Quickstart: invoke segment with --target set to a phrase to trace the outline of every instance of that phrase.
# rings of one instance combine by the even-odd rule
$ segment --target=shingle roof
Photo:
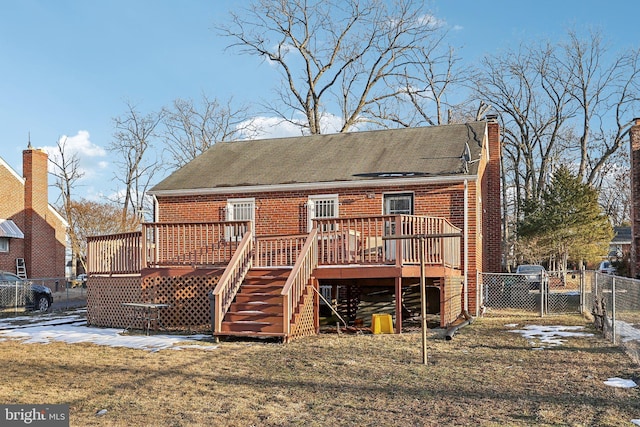
[[[338,181],[357,181],[399,177],[450,176],[476,173],[480,156],[486,127],[486,122],[474,122],[465,124],[359,132],[231,142],[218,142],[194,160],[176,171],[152,188],[151,193],[166,191],[206,189],[225,187],[275,185],[301,183],[322,183]]]
[[[614,229],[614,237],[611,243],[614,244],[630,244],[632,241],[632,234],[630,226],[615,226]]]

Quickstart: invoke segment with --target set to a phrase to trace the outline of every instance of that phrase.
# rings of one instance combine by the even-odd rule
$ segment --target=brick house
[[[631,195],[631,237],[630,260],[630,272],[632,278],[640,278],[640,118],[635,118],[629,132],[630,138],[630,173]]]
[[[23,178],[0,158],[0,222],[0,270],[16,272],[17,260],[24,260],[27,278],[61,278],[65,276],[66,222],[48,202],[48,156],[44,151],[30,147],[23,151]]]
[[[142,244],[140,291],[129,297],[169,303],[167,322],[177,324],[186,322],[185,312],[208,310],[208,303],[202,292],[183,298],[180,283],[215,288],[210,298],[215,299],[214,330],[215,335],[281,335],[286,339],[316,330],[320,295],[337,307],[343,317],[356,322],[363,296],[387,292],[396,332],[402,332],[403,318],[413,313],[407,303],[409,291],[421,282],[419,237],[424,239],[425,253],[423,259],[430,313],[439,315],[439,323],[446,327],[463,313],[474,314],[480,310],[480,290],[476,286],[476,272],[501,270],[500,144],[498,123],[493,116],[486,121],[442,126],[219,143],[148,191],[155,201],[154,224],[145,224],[141,236],[121,236]],[[89,322],[111,326],[92,304],[104,306],[104,301],[123,302],[122,297],[110,293],[106,275],[113,277],[114,264],[122,261],[125,244],[98,237],[89,241]],[[267,301],[257,301],[258,294],[276,302],[284,311],[284,321],[255,308],[260,304],[275,311]],[[185,311],[187,300],[199,299],[201,304]],[[171,290],[160,290],[160,282],[172,281]],[[220,270],[214,273],[214,258],[224,262]],[[109,260],[94,258],[98,254],[111,253]],[[133,274],[137,268],[124,267],[122,273]],[[113,304],[110,309],[115,318],[117,309]],[[227,259],[219,254],[228,250]]]

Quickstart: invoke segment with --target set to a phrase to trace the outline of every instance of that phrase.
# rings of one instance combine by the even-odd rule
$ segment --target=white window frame
[[[415,194],[412,192],[394,192],[390,193],[383,193],[382,202],[382,212],[384,216],[390,214],[386,212],[387,198],[396,196],[404,196],[411,197],[411,212],[407,215],[413,215],[415,211]]]
[[[10,248],[9,238],[4,237],[0,237],[0,253],[5,253],[9,252]]]
[[[226,217],[227,221],[247,220],[251,221],[251,226],[252,230],[255,230],[255,198],[235,198],[233,199],[228,199],[226,206]],[[225,231],[225,238],[229,241],[237,241],[241,240],[243,236],[235,233],[234,227],[228,226]],[[241,209],[245,208],[249,209],[249,218],[237,218],[237,212],[240,212],[237,208],[238,205],[248,205]]]
[[[325,194],[323,195],[310,195],[308,199],[307,205],[308,219],[308,232],[313,228],[313,220],[318,219],[339,218],[339,194]],[[322,214],[318,217],[318,203],[332,203],[334,212],[331,216]],[[329,231],[328,229],[322,231]]]

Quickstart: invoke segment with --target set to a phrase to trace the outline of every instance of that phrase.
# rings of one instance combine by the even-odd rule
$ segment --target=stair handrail
[[[291,333],[291,325],[296,308],[299,303],[304,290],[318,265],[318,253],[317,230],[315,227],[308,235],[294,266],[281,292],[283,299],[283,332],[287,338]]]
[[[215,306],[213,328],[214,332],[220,332],[222,327],[222,322],[224,317],[228,311],[231,304],[252,264],[254,244],[252,229],[248,229],[245,233],[240,243],[212,293]]]

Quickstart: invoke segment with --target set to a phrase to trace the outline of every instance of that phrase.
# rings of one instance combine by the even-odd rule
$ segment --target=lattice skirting
[[[144,276],[90,277],[87,284],[87,319],[89,325],[105,327],[124,328],[128,327],[143,328],[142,320],[132,318],[131,308],[122,306],[123,303],[135,303],[139,302],[168,304],[171,306],[161,311],[162,326],[171,330],[202,332],[210,332],[211,328],[209,292],[213,290],[218,282],[223,270],[197,270],[171,271],[161,270]]]
[[[287,339],[290,341],[297,338],[314,335],[316,334],[315,318],[314,314],[315,310],[314,304],[315,298],[314,299],[315,293],[312,288],[312,285],[308,285],[304,295],[301,310],[297,317],[294,325],[292,325],[291,334]]]
[[[447,326],[454,322],[457,319],[461,312],[462,300],[462,292],[463,288],[461,278],[457,276],[448,276],[444,278],[444,286],[441,287],[441,301],[440,305],[441,309],[441,326]]]

